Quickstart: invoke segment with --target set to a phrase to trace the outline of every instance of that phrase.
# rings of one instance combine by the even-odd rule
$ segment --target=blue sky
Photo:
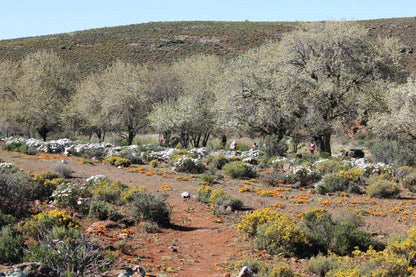
[[[233,21],[310,21],[335,19],[336,20],[344,19],[351,20],[398,17],[411,17],[416,16],[416,0],[273,0],[212,0],[208,1],[188,0],[74,0],[67,1],[56,0],[1,0],[0,19],[0,40],[4,39],[60,33],[103,27],[107,27],[140,23],[166,21],[200,20]]]

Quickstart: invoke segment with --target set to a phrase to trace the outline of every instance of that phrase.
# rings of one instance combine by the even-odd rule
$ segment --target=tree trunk
[[[314,139],[316,141],[319,148],[320,153],[324,152],[329,153],[330,156],[331,154],[331,147],[330,142],[331,138],[331,134],[322,134],[324,135],[315,136]]]
[[[41,137],[44,140],[42,141],[46,141],[48,132],[49,132],[48,128],[44,126],[42,126],[42,127],[38,129],[38,133]]]
[[[132,145],[133,141],[133,140],[135,136],[134,128],[133,128],[129,126],[128,128],[128,132],[127,143],[128,145]]]
[[[206,133],[205,133],[203,137],[202,146],[205,147],[206,147],[210,136],[210,132]]]
[[[180,142],[183,148],[188,148],[189,146],[189,134],[184,132],[181,132],[180,135]]]
[[[102,143],[102,133],[100,129],[98,127],[95,131],[97,137],[100,143],[101,141]]]

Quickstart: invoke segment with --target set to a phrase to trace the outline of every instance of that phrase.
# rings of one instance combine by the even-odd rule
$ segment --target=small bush
[[[25,153],[26,153],[28,149],[28,145],[26,143],[19,141],[13,141],[15,142],[7,143],[2,146],[3,150],[16,152]]]
[[[320,155],[320,157],[326,159],[332,156],[331,155],[331,154],[327,152],[321,152]]]
[[[59,185],[64,182],[64,179],[56,172],[52,171],[49,171],[38,174],[33,175],[33,181],[39,184],[36,191],[35,190],[36,198],[39,199],[47,199],[51,196],[53,192],[57,187]]]
[[[71,208],[83,214],[87,213],[89,209],[88,205],[89,199],[92,195],[89,189],[85,187],[80,186],[70,183],[60,183],[52,194],[52,198],[54,199],[54,203],[56,207],[61,208]]]
[[[288,216],[270,208],[266,208],[264,209],[260,209],[250,214],[243,216],[242,221],[237,227],[237,229],[240,233],[244,233],[255,239],[256,244],[259,249],[263,249],[272,254],[281,254],[287,256],[302,255],[303,250],[308,243],[304,232],[298,228],[294,220],[291,220]]]
[[[98,180],[97,183],[94,188],[93,187],[91,193],[92,191],[93,196],[99,200],[114,204],[120,202],[121,198],[122,191],[128,188],[128,187],[120,182],[111,182],[103,180]]]
[[[142,229],[147,233],[160,233],[161,231],[161,230],[158,224],[152,221],[145,221],[141,226]]]
[[[48,230],[51,230],[54,226],[58,226],[68,228],[77,228],[80,226],[79,223],[64,211],[56,209],[55,210],[42,212],[33,216],[24,226],[24,229],[27,234],[33,237],[37,237]]]
[[[370,236],[358,228],[363,224],[359,217],[349,214],[344,214],[339,221],[334,221],[329,213],[323,209],[313,209],[304,213],[302,224],[304,230],[309,240],[312,244],[311,251],[317,253],[317,252],[326,253],[330,250],[330,251],[339,255],[344,255],[352,252],[357,246],[361,249],[366,250],[371,242]]]
[[[208,160],[210,165],[214,166],[216,169],[221,170],[225,164],[229,163],[229,160],[222,154],[214,155],[212,154],[208,156]]]
[[[375,162],[381,162],[387,164],[394,164],[398,166],[409,165],[411,166],[416,164],[416,150],[414,144],[395,140],[377,140],[370,142],[369,149],[372,154],[372,157]]]
[[[235,198],[228,194],[223,194],[223,195],[216,197],[214,202],[213,203],[214,205],[213,214],[225,214],[229,213],[228,209],[231,208],[231,211],[239,210],[242,208],[243,204],[242,200],[237,198]]]
[[[119,166],[126,167],[130,165],[132,163],[126,158],[125,158],[118,156],[111,156],[107,158],[107,161],[111,164],[118,167]]]
[[[236,161],[225,165],[223,168],[224,172],[232,178],[235,179],[247,179],[256,177],[256,172],[254,168],[250,165],[246,163],[238,161]]]
[[[319,194],[334,193],[332,192],[342,191],[346,191],[349,183],[348,180],[341,175],[339,174],[331,174],[333,175],[326,176],[323,181],[319,186],[317,186],[316,190]]]
[[[0,174],[0,211],[5,214],[14,215],[12,216],[20,217],[24,216],[28,214],[30,210],[32,201],[36,200],[35,193],[37,186],[32,181],[30,177],[22,173],[15,173],[13,174]]]
[[[200,186],[197,192],[197,199],[202,202],[205,203],[210,203],[210,199],[212,191],[212,188],[208,185],[203,185],[201,186]]]
[[[10,225],[15,223],[16,222],[16,218],[13,216],[8,214],[4,214],[1,210],[0,212],[0,226]]]
[[[407,189],[412,192],[416,192],[416,171],[411,173],[410,173],[404,177],[402,181],[403,187]]]
[[[0,264],[17,263],[22,262],[23,252],[23,237],[16,232],[10,225],[6,225],[1,227],[0,234]]]
[[[307,266],[308,271],[312,272],[318,276],[327,276],[327,274],[331,269],[332,268],[337,267],[335,266],[339,264],[337,257],[334,255],[324,256],[321,254],[317,255],[319,256],[311,257],[310,259]]]
[[[74,171],[70,168],[70,166],[63,164],[59,164],[55,166],[51,169],[54,172],[58,173],[61,176],[59,177],[67,178],[71,178]]]
[[[398,185],[395,183],[391,181],[385,180],[378,180],[370,185],[367,190],[367,192],[371,197],[380,198],[395,198],[399,195],[401,191]]]
[[[93,218],[95,218],[101,220],[107,220],[118,221],[123,218],[123,216],[112,204],[100,201],[94,201],[90,203],[89,214],[88,212],[88,217]]]
[[[286,141],[284,139],[280,140],[273,136],[269,136],[265,138],[265,144],[263,148],[263,150],[266,154],[268,157],[277,156],[283,156],[287,153],[288,149],[288,145]]]
[[[159,164],[157,159],[154,159],[150,161],[150,165],[152,168],[156,168]]]
[[[203,173],[205,169],[205,166],[200,160],[186,157],[182,157],[184,158],[179,158],[177,162],[176,161],[174,165],[175,171],[182,172],[197,174]]]
[[[109,264],[104,257],[104,253],[102,248],[96,244],[91,242],[82,234],[80,230],[69,228],[55,226],[51,229],[39,234],[38,241],[34,241],[30,243],[25,251],[25,260],[31,262],[41,262],[60,272],[63,276],[93,276],[98,274],[103,268],[108,268]]]
[[[300,275],[299,275],[292,270],[291,270],[289,266],[285,264],[281,264],[273,268],[270,274],[270,277],[300,277]]]
[[[302,168],[293,173],[291,173],[285,176],[285,183],[292,184],[292,186],[296,188],[309,186],[314,183],[320,180],[321,179],[321,175],[317,172],[309,170],[306,168]]]
[[[152,221],[156,223],[161,226],[168,226],[170,223],[170,210],[165,202],[167,196],[159,196],[155,197],[154,195],[143,192],[136,192],[133,196],[131,201],[129,205],[131,210],[132,217],[138,222],[147,221]]]
[[[215,183],[214,182],[216,177],[215,175],[203,173],[198,176],[201,180],[209,184]]]
[[[344,168],[345,167],[341,161],[332,159],[328,159],[330,160],[324,160],[320,162],[319,163],[316,167],[316,170],[322,174],[323,175],[334,173],[335,173]]]

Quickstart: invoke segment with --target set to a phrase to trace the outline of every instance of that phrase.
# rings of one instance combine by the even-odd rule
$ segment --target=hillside
[[[262,44],[268,40],[275,40],[298,27],[300,22],[212,22],[196,21],[194,22],[163,22],[140,24],[107,28],[103,28],[60,34],[0,41],[0,58],[16,60],[29,53],[41,49],[52,49],[67,62],[79,64],[82,72],[92,72],[104,68],[115,59],[137,63],[151,63],[168,62],[183,57],[198,53],[215,54],[228,57]],[[416,48],[416,17],[411,18],[386,19],[363,21],[358,22],[370,30],[370,35],[374,37],[379,36],[398,37],[402,44],[409,49]],[[415,56],[412,52],[407,55],[411,69],[415,71]]]

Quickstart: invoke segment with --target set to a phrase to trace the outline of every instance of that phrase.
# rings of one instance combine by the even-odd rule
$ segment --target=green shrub
[[[240,199],[233,197],[227,193],[223,193],[219,194],[216,193],[216,190],[214,190],[211,195],[210,199],[211,201],[214,205],[213,213],[216,214],[226,214],[228,213],[227,208],[230,207],[232,211],[239,210],[243,207],[243,203]]]
[[[107,158],[107,161],[111,164],[118,167],[119,166],[126,167],[130,165],[131,163],[129,159],[118,156],[111,156]]]
[[[215,183],[214,182],[216,178],[216,176],[212,174],[208,174],[204,173],[198,176],[201,180],[209,184]]]
[[[92,191],[93,196],[99,200],[114,204],[120,202],[121,198],[122,191],[128,188],[127,186],[118,181],[114,182],[110,182],[105,180],[99,179],[96,185],[92,188],[91,193]]]
[[[401,190],[397,184],[391,181],[385,180],[378,180],[370,185],[367,190],[367,192],[371,197],[380,198],[395,198],[400,194]]]
[[[0,211],[5,214],[12,215],[16,217],[22,217],[27,215],[30,211],[31,206],[32,202],[36,199],[35,195],[35,191],[38,189],[36,184],[34,184],[29,176],[19,172],[15,172],[17,173],[0,174]]]
[[[157,159],[154,159],[150,161],[150,165],[152,168],[156,168],[158,165],[159,164]]]
[[[317,186],[316,190],[319,194],[334,193],[332,192],[342,191],[346,191],[349,183],[348,180],[341,175],[339,174],[331,174],[333,175],[326,176],[323,181],[319,186]]]
[[[243,216],[242,221],[237,227],[238,232],[247,234],[250,237],[254,238],[257,246],[259,249],[263,249],[272,254],[281,254],[285,256],[301,256],[303,251],[308,244],[306,236],[302,230],[296,225],[295,221],[289,218],[288,216],[270,208],[263,209],[259,209],[250,214]]]
[[[205,203],[210,203],[210,199],[212,191],[212,188],[208,185],[203,185],[201,186],[200,186],[197,192],[197,199],[202,202]]]
[[[2,147],[3,150],[16,152],[25,153],[26,153],[28,149],[28,145],[26,143],[19,141],[15,141],[13,142],[4,144]]]
[[[39,174],[35,174],[33,177],[33,181],[37,183],[38,184],[37,189],[34,193],[35,193],[35,197],[38,199],[45,200],[49,198],[55,190],[57,186],[64,182],[64,179],[56,172],[52,171],[48,171]]]
[[[269,136],[265,138],[265,144],[262,150],[265,152],[268,157],[277,156],[283,156],[287,153],[288,147],[288,145],[285,139],[280,140],[277,138],[273,136]]]
[[[250,165],[246,163],[238,161],[235,161],[225,165],[223,168],[224,172],[232,178],[235,179],[245,179],[252,178],[256,177],[256,172],[254,168]]]
[[[18,263],[22,261],[23,255],[23,237],[16,232],[10,225],[2,225],[0,232],[0,264],[14,263]]]
[[[222,154],[215,155],[211,154],[208,157],[208,161],[210,165],[214,166],[216,169],[221,170],[225,164],[229,163],[229,160]]]
[[[63,227],[68,228],[79,228],[80,225],[77,221],[64,211],[56,209],[51,211],[45,211],[35,215],[28,221],[25,223],[24,228],[25,233],[33,237],[37,237],[41,234],[50,230],[55,226]]]
[[[329,213],[323,209],[313,209],[304,213],[302,221],[302,227],[312,245],[311,251],[315,254],[319,252],[324,253],[330,251],[339,255],[349,254],[357,247],[364,250],[367,249],[371,241],[370,235],[359,229],[362,224],[361,218],[350,214],[344,214],[339,221],[334,221]]]
[[[311,257],[307,265],[307,267],[308,271],[313,273],[317,275],[318,276],[327,276],[327,273],[333,268],[337,267],[339,263],[337,258],[336,255],[322,256],[324,255],[320,254],[314,257]]]
[[[405,176],[402,181],[403,187],[407,189],[412,192],[416,192],[416,172],[412,172]]]
[[[24,254],[26,261],[33,262],[41,262],[60,272],[62,276],[93,276],[98,274],[103,269],[109,267],[109,262],[105,260],[103,249],[97,244],[91,242],[82,234],[80,230],[69,228],[55,226],[46,232],[39,233],[38,241],[34,241],[29,244]]]
[[[411,166],[416,164],[416,150],[414,144],[402,141],[392,140],[375,140],[369,143],[369,149],[372,155],[372,159],[376,162],[381,162],[387,164],[394,164],[398,166],[409,165]]]
[[[276,266],[275,266],[270,273],[269,277],[300,277],[300,275],[299,275],[292,270],[291,270],[289,266],[285,264],[281,264]]]
[[[122,219],[123,215],[111,204],[106,202],[98,201],[94,201],[90,203],[90,209],[89,207],[88,217],[97,219],[102,220],[107,220],[118,221]]]
[[[161,231],[161,230],[158,224],[152,221],[145,221],[141,226],[142,229],[147,233],[160,233]]]
[[[67,178],[71,178],[72,176],[73,171],[70,166],[63,164],[59,164],[55,166],[51,169],[54,172],[58,173],[60,177]]]
[[[70,183],[60,183],[52,194],[52,198],[54,199],[54,203],[56,207],[61,208],[71,208],[83,214],[87,213],[89,208],[88,206],[89,198],[93,195],[88,188]]]
[[[137,192],[133,195],[131,203],[129,203],[132,217],[138,222],[148,221],[152,221],[156,223],[161,226],[168,226],[170,223],[170,210],[165,202],[167,196],[165,195],[155,197],[154,195],[144,192]]]
[[[15,223],[17,219],[13,216],[9,214],[4,214],[1,210],[0,213],[0,226],[4,226],[9,224],[13,224]]]
[[[179,158],[176,163],[175,161],[174,167],[175,171],[182,172],[197,174],[204,172],[205,168],[205,166],[200,160],[186,157],[181,157],[183,158]]]
[[[321,152],[320,155],[320,157],[326,159],[332,156],[331,155],[331,154],[327,152]]]
[[[309,186],[318,181],[321,179],[321,175],[317,172],[308,170],[307,168],[302,168],[293,173],[291,173],[285,176],[285,183],[292,184],[292,186],[296,188]]]
[[[319,163],[316,167],[316,170],[322,174],[323,175],[339,172],[338,171],[345,168],[344,164],[341,161],[333,159],[328,159],[330,160],[324,160],[320,162]]]

